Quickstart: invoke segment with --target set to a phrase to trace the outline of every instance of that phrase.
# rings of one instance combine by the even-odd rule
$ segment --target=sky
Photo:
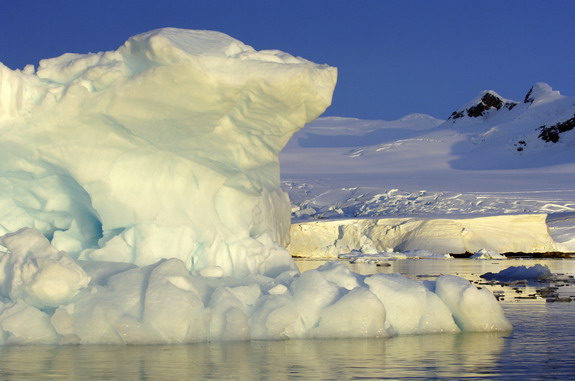
[[[339,74],[333,103],[323,116],[394,120],[412,113],[423,113],[445,120],[455,109],[467,103],[483,90],[494,90],[507,99],[522,100],[534,82],[546,82],[565,95],[575,96],[575,21],[575,0],[486,0],[478,1],[456,0],[213,0],[49,0],[0,0],[0,61],[14,70],[67,52],[82,53],[114,50],[132,35],[163,27],[215,30],[226,33],[257,49],[278,49],[316,62],[337,66]]]

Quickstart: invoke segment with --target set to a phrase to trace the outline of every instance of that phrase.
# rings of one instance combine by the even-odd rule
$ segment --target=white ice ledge
[[[462,253],[475,253],[483,249],[501,253],[508,252],[548,252],[557,251],[557,246],[550,235],[547,227],[545,214],[524,214],[469,218],[442,218],[436,219],[411,217],[401,218],[325,220],[297,223],[293,224],[291,230],[291,241],[288,249],[293,256],[308,258],[336,258],[340,255],[354,251],[370,254],[392,251],[426,250],[437,254]]]

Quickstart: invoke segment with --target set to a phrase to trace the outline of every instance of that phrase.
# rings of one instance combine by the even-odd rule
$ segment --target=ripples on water
[[[571,328],[575,312],[575,303],[546,303],[542,301],[518,301],[512,298],[514,292],[509,286],[506,290],[506,300],[502,304],[515,329],[513,333],[477,333],[405,336],[388,339],[354,340],[294,340],[270,342],[241,342],[164,346],[25,346],[0,347],[0,380],[30,380],[43,379],[66,380],[189,380],[204,379],[221,380],[312,379],[335,380],[388,379],[408,378],[415,379],[575,379],[575,334]],[[431,261],[396,261],[391,268],[377,269],[384,272],[397,272],[417,276],[434,273],[458,273],[472,277],[476,274],[501,269],[514,264],[509,262],[435,260]],[[554,272],[575,270],[575,260],[546,262]]]

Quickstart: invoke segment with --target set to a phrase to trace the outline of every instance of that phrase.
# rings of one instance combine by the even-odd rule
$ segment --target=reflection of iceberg
[[[371,340],[367,339],[339,340],[336,345],[330,340],[303,341],[299,340],[257,342],[213,343],[208,345],[160,346],[58,346],[7,347],[0,348],[0,368],[4,374],[17,375],[26,375],[31,379],[40,374],[47,376],[57,374],[59,378],[78,379],[227,379],[233,374],[234,379],[248,380],[265,379],[344,379],[409,378],[426,379],[443,378],[482,378],[494,371],[502,353],[505,341],[503,333],[457,334],[402,336],[387,340]]]
[[[219,340],[354,337],[379,337],[407,333],[509,330],[510,326],[492,295],[457,277],[444,277],[424,285],[398,276],[359,277],[340,265],[330,264],[300,275],[285,248],[289,232],[289,201],[279,186],[278,153],[296,130],[319,115],[329,105],[336,78],[335,69],[275,51],[259,52],[221,33],[163,29],[133,37],[117,51],[84,55],[69,54],[41,62],[37,70],[12,71],[0,66],[0,219],[6,253],[0,253],[0,342],[4,344],[45,343],[175,343]]]

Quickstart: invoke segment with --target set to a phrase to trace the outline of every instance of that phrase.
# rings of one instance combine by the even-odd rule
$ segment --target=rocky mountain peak
[[[494,109],[499,110],[503,108],[510,110],[518,104],[515,102],[506,100],[493,91],[489,90],[483,92],[476,98],[467,107],[454,111],[448,119],[453,121],[460,118],[466,117],[475,118],[485,116],[487,112]]]

